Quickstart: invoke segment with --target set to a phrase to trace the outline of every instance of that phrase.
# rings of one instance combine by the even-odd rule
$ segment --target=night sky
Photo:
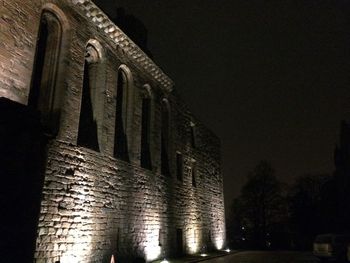
[[[350,120],[350,1],[316,1],[310,0],[300,1],[282,0],[278,1],[214,0],[99,0],[94,2],[112,18],[116,16],[116,7],[123,7],[127,13],[140,19],[148,30],[148,48],[152,53],[155,61],[175,83],[175,87],[195,115],[220,137],[222,144],[223,171],[226,208],[230,204],[233,197],[237,196],[248,174],[260,160],[267,160],[271,162],[279,179],[286,182],[292,182],[295,177],[306,174],[332,173],[333,169],[333,151],[338,139],[340,123],[342,119]]]

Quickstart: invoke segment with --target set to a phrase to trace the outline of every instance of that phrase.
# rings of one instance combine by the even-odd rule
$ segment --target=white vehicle
[[[349,249],[348,247],[350,243],[350,236],[346,235],[326,234],[322,235],[317,235],[313,244],[313,254],[317,257],[322,261],[335,260],[342,260],[349,259]]]

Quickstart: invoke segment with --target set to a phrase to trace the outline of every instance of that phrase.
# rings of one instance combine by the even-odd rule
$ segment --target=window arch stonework
[[[83,83],[80,114],[77,144],[80,146],[86,147],[100,152],[104,145],[103,140],[103,122],[105,79],[105,75],[102,50],[99,44],[96,40],[90,40],[85,47],[85,54],[83,76]]]
[[[134,110],[133,108],[134,104],[133,84],[133,80],[131,72],[127,66],[123,64],[119,67],[117,75],[116,100],[116,110],[115,125],[114,148],[114,156],[119,159],[130,162],[133,158],[132,145],[132,140],[134,133],[132,126],[132,122]]]
[[[66,131],[60,127],[65,127],[64,123],[66,121],[65,102],[66,91],[64,82],[65,80],[65,72],[67,64],[66,56],[68,55],[71,34],[70,33],[71,28],[67,18],[62,10],[54,4],[47,3],[43,5],[41,14],[37,40],[31,82],[28,97],[28,106],[35,109],[40,113],[40,117],[45,133],[50,137],[57,137],[63,138]]]
[[[62,43],[62,25],[57,15],[51,11],[43,10],[40,21],[37,45],[30,92],[28,100],[28,106],[38,110],[45,133],[50,136],[56,136],[58,132],[61,106],[63,96],[61,91],[62,87],[58,87],[57,82],[59,65],[59,61]]]

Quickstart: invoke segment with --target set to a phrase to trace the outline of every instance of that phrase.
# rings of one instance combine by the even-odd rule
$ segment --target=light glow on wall
[[[152,261],[160,257],[161,253],[161,247],[159,243],[159,233],[160,227],[158,222],[153,221],[147,230],[146,238],[147,244],[145,248],[145,252],[146,260],[148,261]]]
[[[161,252],[161,247],[157,244],[150,244],[145,247],[146,260],[148,261],[152,261],[156,259],[160,256]]]
[[[216,237],[215,242],[214,240],[215,247],[217,250],[221,250],[223,248],[224,240],[222,237]]]
[[[193,254],[198,253],[199,249],[199,239],[198,230],[193,224],[192,226],[189,230],[188,237],[188,244],[189,254]]]
[[[217,218],[216,222],[213,222],[211,227],[212,239],[214,247],[218,250],[222,250],[224,248],[225,244],[226,235],[225,234],[225,221],[221,218]]]
[[[60,263],[74,263],[83,262],[88,258],[89,258],[92,248],[91,247],[91,236],[83,235],[76,230],[74,232],[70,238],[74,240],[73,244],[67,244],[67,250],[63,252],[61,257],[60,259]]]
[[[92,216],[91,212],[86,212],[81,210],[70,213],[72,214],[69,217],[74,220],[69,227],[68,225],[68,230],[65,236],[65,243],[58,243],[58,251],[61,255],[59,259],[60,263],[73,263],[86,262],[90,258],[93,249],[92,245],[93,241],[93,233],[95,226],[99,224],[96,218]],[[81,186],[77,186],[70,190],[75,193],[74,197],[75,197],[74,205],[77,205],[86,201],[92,202],[94,199],[93,195],[88,191],[84,191],[84,188]],[[77,225],[74,228],[73,225]],[[76,171],[76,176],[78,173]]]

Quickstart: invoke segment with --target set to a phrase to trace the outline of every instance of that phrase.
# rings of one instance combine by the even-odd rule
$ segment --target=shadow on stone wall
[[[44,177],[45,151],[45,147],[46,143],[40,123],[38,113],[34,112],[24,105],[9,100],[4,98],[0,98],[0,176],[1,180],[0,201],[0,258],[2,263],[13,262],[33,262],[36,235],[41,195]]]

